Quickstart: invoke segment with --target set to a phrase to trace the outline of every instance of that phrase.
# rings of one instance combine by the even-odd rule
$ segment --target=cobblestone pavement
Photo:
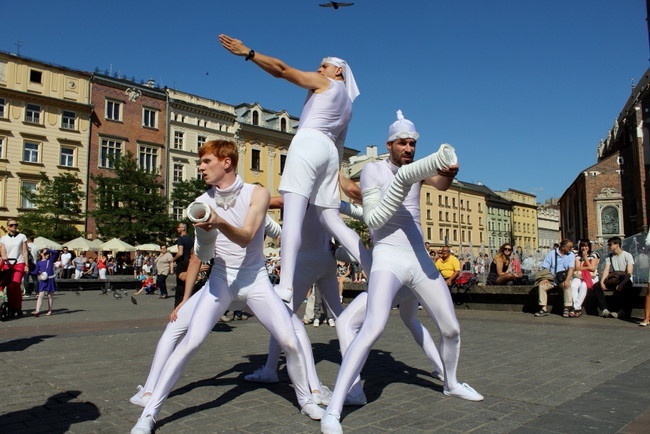
[[[463,330],[459,378],[487,396],[484,402],[475,403],[442,396],[442,384],[429,375],[431,367],[394,311],[387,328],[370,355],[363,373],[369,403],[363,407],[345,407],[342,421],[345,433],[467,433],[582,433],[648,433],[650,427],[650,328],[639,328],[635,323],[595,317],[564,319],[558,316],[535,318],[530,314],[459,309],[457,313]],[[89,292],[63,292],[56,295],[54,316],[31,317],[0,323],[0,364],[1,376],[0,433],[128,433],[142,410],[127,401],[146,377],[153,352],[174,301],[140,294],[133,305],[130,293],[121,298]],[[300,414],[283,364],[279,384],[260,386],[243,381],[243,376],[264,363],[268,335],[255,318],[218,325],[191,362],[160,412],[156,433],[319,433],[319,424]],[[332,387],[340,359],[334,328],[308,326],[321,381]],[[435,336],[435,325],[420,311],[420,317]],[[24,300],[24,309],[32,310],[36,301]]]

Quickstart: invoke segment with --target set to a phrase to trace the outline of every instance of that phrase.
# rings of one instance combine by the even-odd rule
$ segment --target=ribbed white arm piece
[[[375,230],[383,226],[395,213],[404,200],[413,184],[437,174],[437,170],[446,168],[457,163],[457,159],[454,148],[450,145],[442,144],[438,151],[422,159],[400,167],[385,194],[382,198],[379,187],[363,190],[363,215],[364,221],[371,230]]]
[[[363,209],[361,206],[349,203],[350,202],[342,201],[340,203],[340,213],[353,218],[357,220],[363,220]]]
[[[218,233],[217,229],[207,231],[201,228],[195,228],[194,252],[202,262],[209,262],[214,256],[216,238]],[[187,209],[187,215],[189,220],[193,222],[204,222],[210,220],[211,211],[210,207],[206,204],[202,202],[192,202]]]
[[[280,225],[270,217],[267,214],[265,221],[265,235],[269,237],[274,238],[280,237],[281,233],[282,230]]]

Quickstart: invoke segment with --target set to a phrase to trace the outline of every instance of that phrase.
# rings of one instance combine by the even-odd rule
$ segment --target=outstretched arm
[[[330,85],[329,80],[324,76],[316,72],[307,72],[291,67],[281,60],[258,52],[254,52],[241,41],[224,34],[220,34],[219,40],[223,47],[234,55],[245,57],[276,78],[282,78],[303,88],[314,91],[317,93],[326,90]]]

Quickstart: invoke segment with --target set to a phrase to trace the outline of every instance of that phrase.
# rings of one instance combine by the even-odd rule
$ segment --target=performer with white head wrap
[[[315,205],[319,220],[324,228],[342,244],[346,249],[361,265],[364,270],[369,274],[371,259],[356,233],[345,225],[339,215],[340,196],[339,191],[338,172],[349,122],[352,116],[352,103],[359,93],[351,68],[344,60],[334,57],[325,57],[316,72],[302,71],[289,66],[281,60],[254,51],[238,40],[222,34],[219,38],[221,44],[230,52],[251,61],[274,77],[282,78],[309,91],[300,118],[299,128],[291,143],[279,189],[284,199],[284,228],[281,239],[282,249],[280,283],[276,290],[283,300],[289,302],[291,298],[297,257],[301,242],[301,227],[308,204]]]
[[[363,195],[364,219],[372,231],[374,245],[372,254],[373,264],[369,279],[367,310],[361,329],[345,352],[330,402],[321,421],[321,432],[325,434],[341,434],[340,414],[349,390],[363,366],[372,346],[380,336],[387,322],[394,297],[403,285],[415,293],[426,311],[438,326],[442,340],[440,351],[445,375],[443,394],[473,401],[480,401],[484,397],[466,384],[457,382],[456,372],[460,349],[460,329],[448,287],[431,261],[425,248],[420,223],[420,192],[422,181],[440,190],[448,189],[459,169],[453,148],[444,144],[439,151],[413,164],[416,142],[419,136],[413,124],[398,113],[398,119],[389,129],[387,147],[389,156],[387,160],[366,164],[361,173],[361,188]]]

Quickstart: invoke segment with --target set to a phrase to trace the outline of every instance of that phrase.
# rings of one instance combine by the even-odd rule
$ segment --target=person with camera
[[[558,247],[550,251],[545,257],[542,263],[542,269],[536,276],[536,283],[539,289],[539,294],[538,303],[541,309],[533,315],[537,317],[549,316],[550,312],[546,309],[549,290],[558,287],[562,290],[564,307],[562,316],[569,319],[572,306],[571,279],[573,278],[575,263],[575,255],[572,250],[573,248],[573,242],[568,239],[563,239]]]
[[[633,288],[632,275],[634,267],[634,259],[632,255],[622,249],[622,241],[620,237],[613,237],[608,239],[607,246],[609,253],[605,259],[605,266],[600,281],[594,285],[594,293],[597,298],[600,316],[605,318],[609,317],[618,318],[628,318],[631,312],[634,294]],[[615,291],[615,294],[622,296],[622,308],[617,312],[609,312],[604,293],[605,290]]]

